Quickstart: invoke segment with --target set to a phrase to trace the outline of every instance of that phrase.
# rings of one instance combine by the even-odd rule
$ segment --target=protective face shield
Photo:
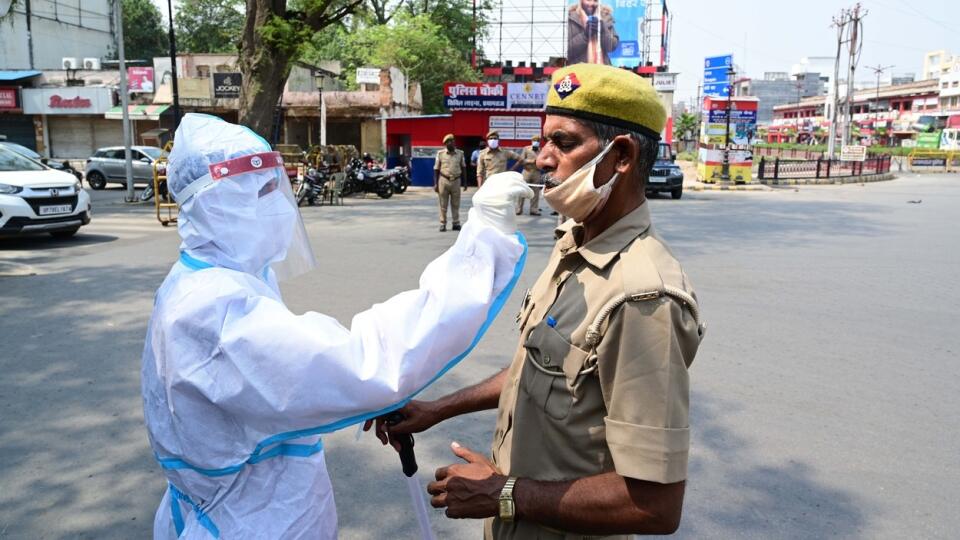
[[[543,195],[550,206],[560,214],[571,218],[580,223],[584,222],[601,210],[609,198],[618,176],[618,172],[614,174],[611,179],[599,187],[595,187],[594,180],[597,165],[609,151],[612,147],[612,141],[596,156],[559,184],[548,175],[545,181],[546,187]]]
[[[174,148],[170,156],[168,178],[169,189],[181,207],[178,228],[183,240],[181,247],[188,255],[205,263],[265,277],[268,267],[274,270],[278,280],[289,279],[315,268],[316,264],[281,157],[261,138],[246,127],[231,124],[215,117],[199,114],[186,114],[176,132]]]
[[[497,149],[499,145],[499,139],[492,138],[487,141],[489,148],[493,149]]]
[[[538,142],[533,142],[532,145],[531,144],[533,150],[539,150],[540,146],[540,143]]]

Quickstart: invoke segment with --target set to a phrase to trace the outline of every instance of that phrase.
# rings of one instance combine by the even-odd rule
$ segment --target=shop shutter
[[[94,116],[48,116],[48,125],[52,157],[64,159],[85,159],[93,154],[98,147],[122,145],[122,122]]]
[[[36,136],[32,115],[23,115],[5,114],[0,116],[0,135],[6,136],[6,140],[12,142],[17,143],[31,149],[36,150]]]

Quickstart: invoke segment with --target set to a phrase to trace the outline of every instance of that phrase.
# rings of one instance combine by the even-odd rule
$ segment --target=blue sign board
[[[641,63],[641,53],[639,45],[641,36],[641,25],[645,16],[646,2],[638,0],[619,0],[611,3],[610,8],[615,30],[619,40],[619,45],[609,53],[611,65],[623,67],[635,67]],[[603,9],[598,5],[598,10]],[[569,37],[568,41],[575,38]],[[578,1],[573,5],[579,5]]]
[[[731,85],[727,82],[720,82],[722,83],[706,84],[703,85],[703,92],[705,96],[729,97]]]
[[[704,84],[709,84],[727,82],[729,79],[728,68],[724,67],[722,68],[704,69],[703,80]]]
[[[725,68],[733,65],[732,54],[728,55],[724,55],[720,56],[708,57],[705,59],[704,68],[705,70],[717,68]]]

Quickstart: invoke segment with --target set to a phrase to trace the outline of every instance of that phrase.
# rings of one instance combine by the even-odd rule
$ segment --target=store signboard
[[[915,147],[919,149],[939,149],[941,134],[940,130],[928,133],[918,133],[917,135]]]
[[[87,114],[102,115],[113,106],[113,98],[111,90],[105,87],[63,87],[61,88],[26,88],[22,90],[23,108],[24,114],[57,115],[70,115]]]
[[[538,116],[495,116],[489,116],[488,125],[488,131],[497,131],[501,140],[522,140],[529,141],[532,137],[541,135],[542,129],[542,119]]]
[[[545,106],[550,83],[508,83],[508,108],[513,109],[529,109],[542,110]]]
[[[373,84],[380,85],[380,68],[356,68],[356,82],[359,84]]]
[[[241,73],[213,73],[214,98],[223,99],[239,98],[242,84],[242,77]]]
[[[17,94],[17,87],[0,87],[0,110],[11,110],[18,109]]]
[[[444,88],[444,105],[449,110],[480,109],[506,109],[508,102],[507,83],[460,83],[445,83]]]
[[[676,73],[658,73],[660,72],[654,74],[653,79],[653,88],[658,92],[671,92],[675,91],[676,85]]]

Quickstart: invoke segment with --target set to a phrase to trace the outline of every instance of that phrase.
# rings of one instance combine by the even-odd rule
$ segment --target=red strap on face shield
[[[283,169],[284,165],[282,157],[279,152],[266,152],[254,154],[246,155],[233,159],[209,165],[209,170],[213,180],[221,180],[228,177],[256,171],[278,167]]]

